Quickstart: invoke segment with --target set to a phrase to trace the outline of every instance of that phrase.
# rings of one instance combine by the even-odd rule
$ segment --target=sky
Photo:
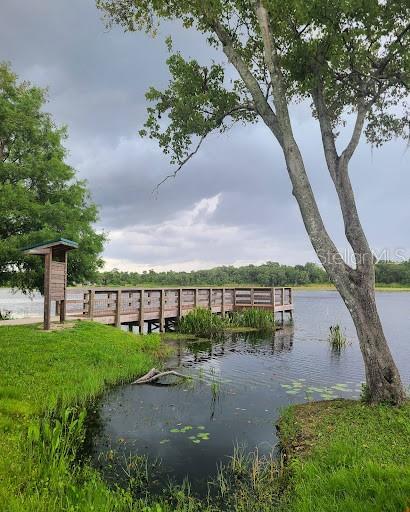
[[[176,23],[166,23],[154,39],[143,33],[125,33],[119,28],[107,30],[92,0],[2,0],[0,23],[0,61],[9,61],[20,78],[48,88],[48,102],[45,108],[59,125],[68,125],[68,161],[77,171],[79,178],[87,180],[93,199],[100,207],[100,219],[96,228],[107,232],[109,240],[103,255],[107,269],[133,270],[193,270],[221,265],[259,264],[270,260],[294,265],[317,260],[305,230],[289,181],[280,148],[264,125],[237,126],[228,133],[212,135],[175,180],[168,180],[155,195],[152,189],[173,169],[154,141],[142,139],[137,135],[146,117],[145,91],[152,85],[160,89],[166,87],[170,76],[165,62],[168,55],[164,41],[169,34],[174,38],[174,49],[205,64],[212,58],[229,66],[223,55],[208,48],[200,34],[185,30]],[[373,149],[363,141],[351,162],[351,176],[363,225],[375,254],[393,259],[410,258],[410,151],[402,140],[390,142],[380,149]],[[326,226],[342,253],[348,255],[337,199],[325,166],[317,122],[311,116],[307,104],[292,107],[293,125]]]

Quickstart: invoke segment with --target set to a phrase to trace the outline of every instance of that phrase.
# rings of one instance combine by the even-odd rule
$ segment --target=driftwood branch
[[[154,368],[152,368],[148,373],[131,383],[134,384],[145,384],[150,383],[168,375],[174,375],[181,378],[186,378],[184,379],[190,378],[189,376],[185,375],[182,374],[173,370],[169,370],[161,372]]]

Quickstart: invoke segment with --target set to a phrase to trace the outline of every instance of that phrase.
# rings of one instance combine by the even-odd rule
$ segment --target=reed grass
[[[178,326],[178,331],[185,334],[194,335],[201,337],[213,337],[223,332],[227,325],[226,320],[221,316],[212,313],[209,309],[201,308],[195,308],[182,318],[180,320]]]
[[[339,351],[344,348],[347,344],[347,339],[341,328],[339,324],[335,324],[337,325],[331,326],[330,325],[329,332],[330,330],[328,340],[332,349],[338,351]]]
[[[201,308],[196,308],[191,311],[179,321],[178,332],[203,337],[211,338],[222,334],[225,330],[242,328],[247,329],[253,329],[263,331],[269,331],[275,329],[275,322],[273,312],[255,308],[238,311],[224,317],[212,313],[209,309]]]
[[[275,325],[274,314],[270,311],[265,310],[263,309],[253,308],[251,309],[245,309],[241,311],[237,311],[232,314],[230,324],[235,327],[243,327],[252,328],[263,331],[267,331],[275,329]]]

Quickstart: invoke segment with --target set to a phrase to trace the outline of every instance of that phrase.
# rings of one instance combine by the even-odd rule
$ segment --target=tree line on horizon
[[[221,266],[213,268],[194,271],[170,271],[156,272],[152,270],[140,272],[121,271],[117,269],[101,272],[96,275],[95,284],[101,286],[156,285],[198,286],[212,285],[219,286],[231,284],[244,284],[264,286],[276,286],[322,284],[329,284],[330,282],[324,269],[316,263],[308,263],[294,266],[281,264],[274,262],[267,262],[260,265],[249,265],[237,267],[231,266]],[[410,286],[410,260],[402,262],[379,261],[375,267],[377,284],[392,285]]]

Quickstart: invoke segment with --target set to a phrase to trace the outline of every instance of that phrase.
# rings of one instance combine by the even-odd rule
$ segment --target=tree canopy
[[[379,145],[395,136],[409,137],[409,107],[408,103],[410,56],[408,51],[410,6],[407,1],[385,0],[344,0],[336,2],[329,0],[316,0],[308,2],[301,0],[268,0],[264,2],[269,18],[269,35],[274,46],[272,55],[277,59],[288,101],[309,100],[314,117],[325,107],[330,129],[345,125],[348,114],[358,113],[357,129],[366,120],[366,137],[372,144]],[[270,117],[274,126],[277,122],[263,101],[276,101],[273,89],[275,82],[270,75],[273,68],[266,57],[264,38],[258,19],[258,2],[251,0],[144,0],[97,0],[97,4],[105,13],[108,24],[118,23],[127,31],[144,30],[154,34],[161,19],[180,20],[186,28],[193,27],[206,35],[210,44],[217,47],[222,45],[226,55],[241,75],[241,79],[227,81],[224,66],[219,63],[204,67],[195,60],[186,61],[180,53],[172,54],[168,61],[171,77],[169,88],[161,92],[152,87],[147,94],[147,99],[156,104],[149,108],[146,128],[140,132],[157,139],[166,152],[172,152],[172,161],[181,164],[188,155],[193,136],[204,137],[213,130],[224,130],[233,122],[255,120],[257,115]],[[168,39],[168,47],[172,52],[172,40]],[[161,118],[168,113],[168,124]]]
[[[85,182],[76,179],[75,170],[65,162],[67,152],[62,143],[66,137],[66,129],[56,127],[51,118],[43,109],[46,99],[46,91],[27,82],[20,82],[7,64],[3,63],[0,67],[0,276],[0,285],[5,284],[25,290],[42,289],[42,263],[39,257],[24,256],[20,250],[24,246],[58,237],[64,237],[79,242],[79,249],[71,253],[69,258],[68,279],[70,283],[92,279],[103,261],[99,258],[106,235],[97,233],[93,227],[98,217],[97,206],[92,202]]]

